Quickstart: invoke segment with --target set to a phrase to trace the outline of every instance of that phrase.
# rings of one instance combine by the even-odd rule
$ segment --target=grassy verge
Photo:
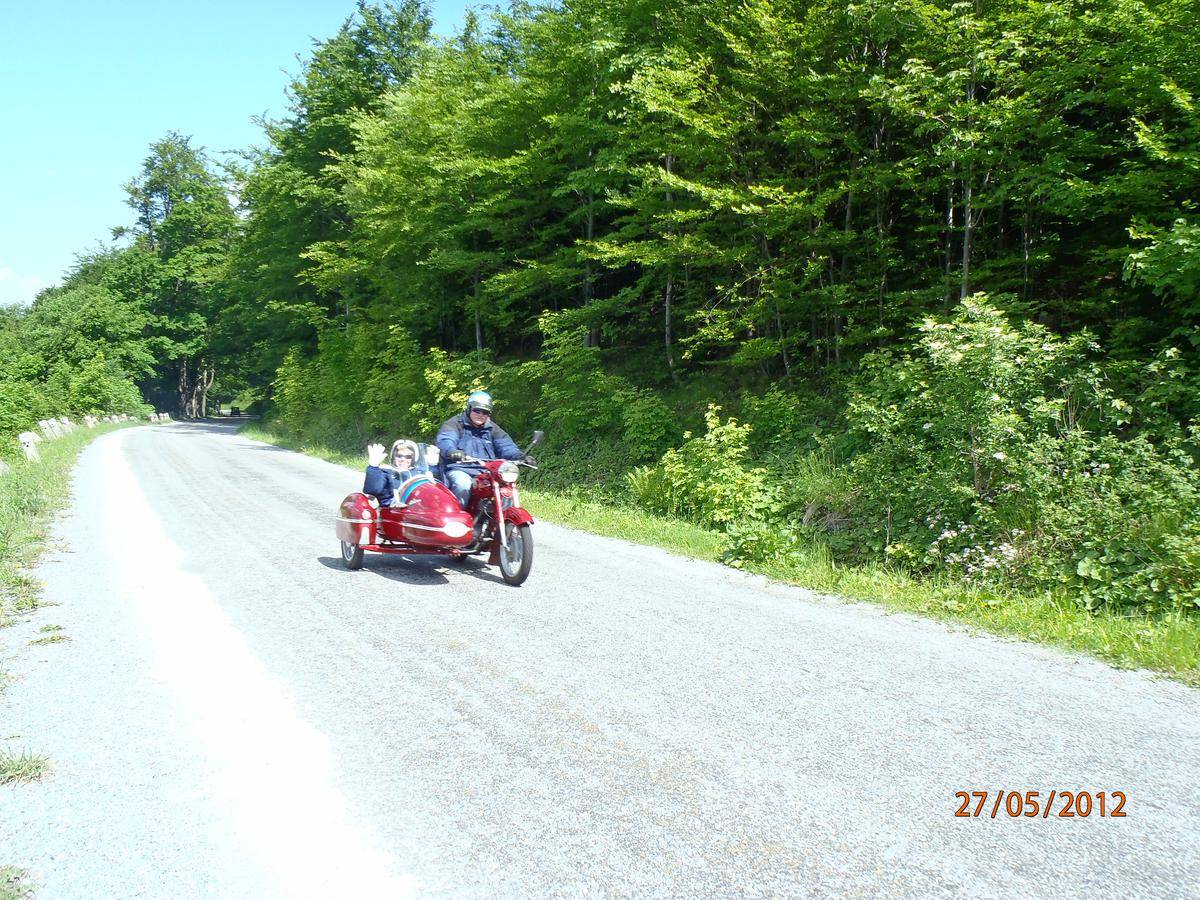
[[[26,879],[24,871],[12,866],[0,866],[0,900],[23,900],[33,896],[33,890]]]
[[[875,603],[894,611],[909,612],[973,627],[998,635],[1032,641],[1094,656],[1119,667],[1150,669],[1200,688],[1200,618],[1124,617],[1086,611],[1065,597],[973,588],[954,582],[917,579],[884,566],[839,566],[818,549],[780,563],[745,566],[746,570],[827,594]],[[724,548],[724,536],[686,522],[652,515],[633,508],[525,488],[524,500],[538,518],[594,533],[658,547],[704,560],[720,562]],[[353,455],[285,438],[254,424],[243,431],[247,436],[356,468],[364,465],[362,454]]]
[[[35,462],[21,460],[10,463],[10,468],[0,475],[0,627],[12,624],[18,617],[37,609],[40,599],[40,586],[26,571],[36,560],[44,545],[47,528],[53,514],[65,504],[70,496],[70,474],[81,450],[97,436],[124,427],[130,423],[111,423],[90,429],[80,428],[66,436],[39,444],[40,459]],[[40,780],[50,770],[48,757],[25,750],[15,753],[0,749],[0,785],[22,784]],[[0,900],[23,900],[34,893],[22,869],[0,864]],[[49,625],[41,629],[42,637],[30,642],[36,644],[69,640],[59,626]],[[0,669],[0,693],[4,693],[5,673]]]
[[[48,758],[43,755],[34,754],[27,750],[23,750],[19,753],[11,753],[7,751],[0,751],[0,785],[27,783],[40,780],[49,770],[50,766]]]
[[[36,462],[15,461],[9,470],[0,475],[0,627],[11,623],[14,617],[38,608],[40,586],[24,572],[33,564],[42,548],[47,526],[53,513],[62,506],[70,494],[70,474],[80,450],[98,435],[127,426],[123,423],[98,426],[92,429],[81,428],[64,437],[39,444],[40,460]]]

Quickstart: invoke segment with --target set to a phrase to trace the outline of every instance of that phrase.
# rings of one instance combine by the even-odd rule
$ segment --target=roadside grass
[[[1064,595],[1032,594],[937,579],[920,580],[883,565],[846,566],[837,564],[817,547],[776,562],[744,565],[741,569],[842,599],[873,602],[891,611],[917,614],[995,634],[1048,645],[1097,657],[1119,668],[1153,670],[1195,687],[1200,687],[1200,616],[1119,616],[1103,611],[1089,612]],[[725,536],[681,520],[650,514],[634,507],[600,502],[581,497],[522,487],[523,499],[537,518],[585,531],[653,546],[711,562],[723,562]],[[253,423],[241,430],[246,436],[354,468],[364,466],[364,457],[289,439]]]
[[[29,641],[29,645],[43,645],[67,642],[72,639],[64,634],[51,634]]]
[[[365,450],[356,454],[307,441],[298,440],[272,431],[253,420],[237,430],[239,434],[250,439],[262,441],[280,447],[323,459],[327,461],[353,468],[365,468],[366,460]]]
[[[12,624],[14,618],[38,608],[41,586],[25,573],[43,549],[47,526],[53,513],[64,505],[70,495],[70,474],[80,451],[97,436],[127,426],[126,423],[112,423],[89,429],[81,428],[63,437],[38,444],[41,458],[37,461],[12,460],[10,469],[0,475],[0,627]]]
[[[109,423],[91,428],[79,428],[65,436],[38,444],[40,458],[36,461],[9,460],[9,468],[0,475],[0,627],[11,625],[22,615],[36,610],[40,603],[40,584],[26,573],[43,549],[48,525],[55,511],[63,507],[70,496],[70,476],[79,452],[97,436],[128,426],[133,423]],[[23,751],[18,754],[0,750],[0,785],[22,784],[40,780],[49,770],[51,764],[46,756]],[[0,900],[24,900],[34,893],[22,869],[0,864]],[[39,630],[44,636],[29,642],[33,644],[57,643],[70,640],[58,625],[48,625]],[[0,695],[4,691],[7,675],[0,669]]]
[[[41,780],[50,768],[49,758],[43,755],[34,754],[27,750],[16,753],[0,750],[0,785],[23,784]]]
[[[0,866],[0,900],[26,900],[34,895],[33,889],[26,879],[26,872],[14,866]]]
[[[632,507],[603,503],[572,495],[521,487],[522,503],[536,512],[535,517],[595,534],[663,548],[683,555],[719,562],[724,545],[723,535],[690,523],[651,514]]]

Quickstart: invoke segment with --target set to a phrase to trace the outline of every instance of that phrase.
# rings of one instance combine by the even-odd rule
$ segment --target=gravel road
[[[583,895],[1200,896],[1200,692],[1040,648],[982,637],[864,605],[838,603],[721,567],[538,522],[534,572],[523,588],[505,586],[494,568],[371,555],[359,573],[341,569],[331,517],[341,496],[360,486],[361,473],[250,441],[219,425],[176,424],[127,430],[102,437],[85,451],[76,472],[76,503],[56,526],[56,545],[39,570],[51,605],[0,636],[13,681],[0,703],[0,748],[45,751],[55,770],[42,784],[0,788],[0,861],[31,870],[41,897],[562,896]],[[955,818],[956,790],[1125,791],[1125,818]],[[62,625],[69,642],[27,646],[46,624]]]

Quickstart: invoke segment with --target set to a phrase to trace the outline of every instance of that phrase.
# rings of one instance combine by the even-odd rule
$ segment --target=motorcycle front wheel
[[[508,547],[500,546],[498,552],[500,569],[504,581],[510,585],[519,586],[525,581],[531,570],[533,555],[533,543],[530,525],[515,525],[511,523],[505,523],[505,535]]]

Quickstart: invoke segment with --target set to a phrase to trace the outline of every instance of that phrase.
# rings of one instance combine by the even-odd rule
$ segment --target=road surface
[[[537,523],[534,572],[523,588],[507,587],[491,567],[369,555],[361,572],[342,569],[331,517],[341,496],[360,486],[361,473],[248,440],[220,425],[176,424],[132,429],[101,437],[84,452],[75,476],[76,503],[55,527],[55,545],[39,569],[50,605],[0,636],[13,681],[0,704],[0,748],[46,752],[55,770],[42,784],[0,788],[0,861],[31,870],[41,897],[718,896],[1200,896],[1200,692],[1033,646],[987,638],[865,605],[835,602],[708,563]],[[956,790],[1123,792],[1124,818],[990,818],[956,818]],[[69,642],[27,646],[47,624],[61,625]]]

